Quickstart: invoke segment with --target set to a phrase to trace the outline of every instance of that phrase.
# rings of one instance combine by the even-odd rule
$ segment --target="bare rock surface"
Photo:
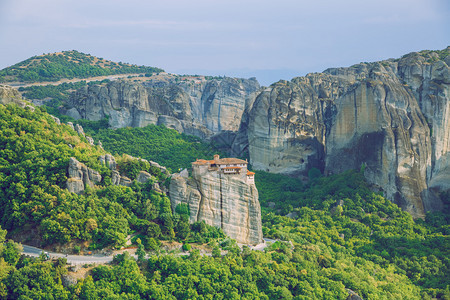
[[[145,183],[152,178],[152,175],[145,171],[140,171],[137,176],[136,180],[141,183]]]
[[[68,110],[73,115],[79,114],[82,118],[97,121],[109,116],[109,124],[112,128],[131,127],[143,127],[150,124],[163,125],[181,132],[206,137],[222,130],[236,131],[239,127],[246,100],[250,95],[259,89],[259,85],[256,79],[241,79],[224,77],[226,78],[208,80],[204,79],[187,82],[179,82],[149,83],[145,85],[138,83],[132,83],[125,81],[114,81],[104,85],[96,85],[83,88],[72,94],[70,101],[72,108]]]

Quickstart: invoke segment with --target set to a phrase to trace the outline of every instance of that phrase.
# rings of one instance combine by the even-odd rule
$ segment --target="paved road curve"
[[[67,255],[59,253],[51,252],[46,251],[49,255],[51,259],[54,258],[65,257],[68,263],[75,265],[84,264],[101,264],[111,262],[113,259],[113,255],[107,256],[102,254],[86,255]],[[22,244],[23,248],[23,254],[34,257],[38,257],[45,250],[30,246]],[[251,247],[251,249],[259,251],[264,251],[268,244],[277,241],[272,239],[264,238],[264,240],[261,244]],[[188,255],[190,253],[182,252],[177,255]],[[203,255],[211,256],[211,253],[207,253]],[[136,258],[136,255],[130,255]],[[224,255],[225,253],[221,254]]]
[[[59,253],[47,252],[51,258],[55,258],[64,257],[67,259],[67,262],[75,265],[80,264],[105,263],[113,261],[113,256],[107,256],[99,254],[91,255],[67,255]],[[34,257],[37,257],[45,250],[30,246],[26,245],[22,245],[23,247],[23,254]]]

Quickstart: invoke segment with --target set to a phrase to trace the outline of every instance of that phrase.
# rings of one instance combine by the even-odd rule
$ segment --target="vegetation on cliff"
[[[119,62],[119,63],[110,61],[73,50],[71,51],[65,51],[57,53],[45,54],[33,57],[7,68],[0,70],[0,82],[34,82],[57,81],[64,78],[70,79],[75,78],[85,78],[99,76],[104,76],[118,74],[141,73],[149,74],[163,71],[162,69],[151,67],[133,65]]]
[[[199,158],[212,158],[216,151],[213,145],[204,142],[199,138],[194,136],[178,133],[175,129],[170,129],[164,126],[149,125],[141,128],[128,128],[112,129],[102,128],[97,131],[90,130],[90,126],[94,126],[98,123],[84,120],[83,125],[92,136],[97,140],[101,140],[104,148],[109,152],[119,154],[127,153],[131,155],[158,162],[160,164],[169,168],[174,172],[182,168],[190,168],[192,162]]]
[[[319,253],[327,253],[326,258],[330,264],[330,276],[347,282],[346,287],[360,291],[365,298],[371,298],[370,293],[366,294],[354,285],[357,273],[345,271],[348,265],[358,265],[359,271],[369,266],[391,270],[397,274],[405,275],[424,292],[423,297],[439,295],[449,297],[450,275],[450,227],[448,210],[442,212],[428,213],[425,220],[415,220],[407,213],[381,195],[370,190],[361,172],[349,171],[342,174],[314,179],[308,185],[303,185],[299,180],[281,175],[260,172],[256,174],[256,183],[260,193],[263,210],[263,231],[265,236],[285,240],[290,240],[307,248],[312,244],[316,245]],[[343,265],[338,262],[342,257],[348,261]],[[293,218],[280,216],[290,212]]]
[[[99,162],[99,156],[106,153],[103,149],[90,145],[84,137],[79,135],[67,125],[57,125],[49,115],[39,109],[33,111],[12,105],[0,106],[0,205],[2,209],[0,213],[0,225],[14,233],[29,228],[38,228],[42,244],[67,243],[75,240],[90,241],[90,248],[94,249],[110,245],[117,247],[124,245],[127,235],[133,230],[147,233],[153,238],[171,239],[188,236],[190,229],[183,214],[172,214],[169,198],[153,189],[152,184],[156,181],[164,183],[165,175],[149,166],[137,166],[152,173],[153,179],[144,184],[134,181],[131,187],[115,186],[111,184],[111,171]],[[66,188],[68,163],[71,156],[101,173],[102,181],[93,188],[87,187],[84,195],[77,195],[69,192]],[[128,176],[135,173],[135,161],[118,158],[118,164]]]
[[[353,171],[329,177],[322,177],[313,169],[309,171],[310,184],[303,184],[299,179],[263,172],[256,172],[256,181],[263,210],[264,236],[294,241],[299,249],[314,247],[317,257],[326,253],[331,260],[343,256],[346,263],[361,267],[366,264],[401,275],[405,275],[428,295],[444,295],[449,285],[450,263],[448,259],[450,246],[448,209],[443,212],[429,213],[425,221],[412,219],[410,215],[385,198],[379,193],[375,193],[370,189],[361,172]],[[183,136],[170,129],[171,136],[164,127],[151,126],[144,128],[129,128],[118,130],[102,129],[97,137],[103,140],[108,140],[107,149],[119,153],[136,151],[135,155],[157,159],[163,153],[172,156],[182,155],[186,150],[177,151],[171,146],[160,153],[156,151],[166,144],[172,145],[169,141]],[[346,278],[347,282],[346,287],[352,287],[363,295],[370,296],[373,291],[362,292],[356,278]],[[356,274],[359,272],[339,269],[335,273]],[[282,217],[289,213],[293,213],[294,218]],[[146,142],[154,139],[162,144]],[[186,157],[185,163],[189,164],[192,158]],[[269,209],[269,202],[273,202],[275,207]],[[195,144],[200,147],[201,143],[194,139]],[[160,129],[164,134],[157,136]],[[170,158],[165,164],[173,162]]]

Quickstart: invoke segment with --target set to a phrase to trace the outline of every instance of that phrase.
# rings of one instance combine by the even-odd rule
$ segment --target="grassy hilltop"
[[[0,71],[0,83],[17,82],[36,82],[57,81],[64,78],[68,79],[77,78],[84,78],[120,74],[139,73],[148,74],[162,72],[164,70],[154,67],[140,66],[119,62],[115,62],[96,57],[73,50],[35,56],[9,67],[5,68]]]

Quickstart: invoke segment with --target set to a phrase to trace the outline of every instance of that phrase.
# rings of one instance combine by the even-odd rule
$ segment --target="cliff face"
[[[236,131],[239,127],[242,113],[244,109],[246,98],[259,89],[259,83],[254,79],[223,78],[218,80],[207,80],[203,79],[177,82],[173,81],[165,82],[132,83],[125,81],[117,81],[111,82],[106,85],[96,85],[83,88],[72,94],[69,104],[74,108],[69,110],[71,115],[78,115],[83,118],[91,120],[100,120],[108,115],[110,127],[117,128],[129,126],[134,127],[141,127],[151,124],[163,124],[178,131],[203,137],[209,136],[222,130]]]
[[[193,222],[204,220],[207,224],[222,228],[225,234],[226,234],[240,243],[249,244],[257,244],[262,242],[262,236],[261,213],[258,197],[258,192],[254,184],[247,182],[245,174],[241,175],[227,175],[212,171],[205,170],[197,172],[194,170],[192,178],[188,178],[187,171],[172,176],[170,187],[170,196],[172,207],[175,208],[179,203],[184,203],[189,206],[190,214],[190,221]]]
[[[369,181],[383,188],[387,197],[415,216],[423,216],[425,211],[440,209],[442,204],[437,196],[438,192],[449,188],[450,183],[449,154],[450,115],[449,92],[449,48],[438,53],[412,53],[400,59],[373,63],[364,63],[347,68],[329,69],[323,73],[309,74],[304,77],[294,78],[291,82],[281,81],[262,91],[246,109],[238,134],[234,142],[233,149],[238,155],[247,149],[254,168],[273,172],[297,175],[305,173],[314,166],[326,173],[338,173],[351,168],[360,168],[361,164],[366,164],[365,175]]]

